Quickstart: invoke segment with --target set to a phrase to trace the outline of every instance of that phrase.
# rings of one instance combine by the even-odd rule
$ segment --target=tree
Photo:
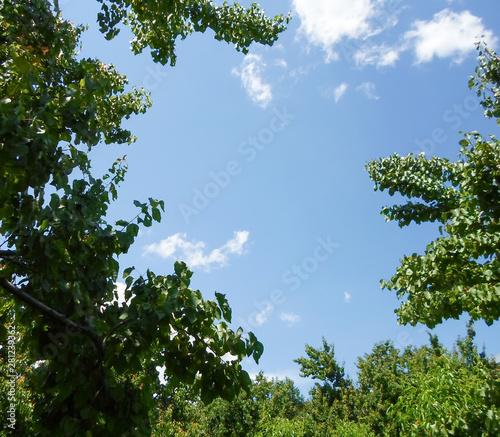
[[[357,366],[359,371],[358,376],[358,390],[355,398],[356,410],[356,414],[361,423],[369,425],[376,435],[382,435],[390,421],[387,416],[387,411],[390,406],[394,404],[400,395],[402,382],[401,377],[405,369],[403,365],[404,359],[400,356],[400,352],[390,340],[385,342],[376,344],[370,354],[365,354],[363,358],[359,358]]]
[[[302,357],[293,361],[301,365],[300,377],[310,377],[322,381],[324,384],[315,383],[315,386],[310,393],[313,397],[320,394],[326,399],[327,403],[331,406],[335,400],[339,398],[342,389],[347,388],[351,383],[345,376],[344,366],[338,364],[335,355],[334,344],[329,345],[324,337],[322,341],[323,350],[316,349],[309,345],[306,345],[306,353],[309,358]]]
[[[403,380],[404,384],[399,397],[388,410],[388,417],[391,423],[392,435],[402,435],[414,437],[421,436],[497,436],[500,431],[500,377],[498,364],[477,354],[476,346],[466,341],[471,347],[462,348],[462,352],[453,354],[446,352],[441,355],[428,355],[427,360],[418,366],[412,366],[408,377]]]
[[[303,413],[304,401],[299,391],[290,379],[280,380],[275,379],[269,380],[260,372],[253,381],[249,393],[243,392],[230,401],[218,398],[208,405],[204,405],[199,398],[185,389],[177,390],[167,408],[162,412],[154,436],[175,436],[179,435],[200,436],[211,436],[218,437],[284,435],[278,433],[293,430],[303,430],[306,425]],[[296,435],[289,433],[285,435]]]
[[[237,3],[229,6],[225,1],[222,6],[217,6],[210,0],[192,0],[188,2],[181,0],[145,0],[141,1],[121,0],[98,0],[102,5],[102,10],[97,18],[102,30],[108,40],[114,38],[119,32],[118,24],[122,23],[129,26],[135,37],[132,43],[132,49],[136,54],[142,52],[148,45],[151,49],[153,59],[158,63],[176,65],[175,44],[178,38],[184,39],[194,31],[204,32],[209,28],[215,32],[214,39],[234,44],[236,48],[246,54],[250,45],[254,42],[271,45],[278,39],[279,34],[285,30],[285,25],[290,21],[290,16],[277,16],[273,18],[268,18],[255,2],[249,8],[245,8]]]
[[[460,142],[460,159],[456,162],[437,157],[428,158],[424,154],[401,157],[397,154],[368,163],[366,167],[371,178],[375,183],[375,190],[388,190],[389,194],[399,193],[409,199],[406,204],[382,208],[382,213],[388,220],[396,220],[401,228],[413,223],[436,222],[440,223],[441,236],[427,246],[424,254],[414,254],[404,257],[394,276],[388,281],[382,281],[382,287],[396,291],[399,298],[406,299],[396,311],[400,323],[424,323],[431,328],[449,318],[457,318],[463,313],[469,313],[474,320],[483,319],[490,325],[500,317],[500,142],[493,136],[486,140],[477,132],[470,132]],[[476,87],[487,117],[495,117],[500,124],[500,61],[495,53],[479,44],[479,62],[475,76],[470,79],[469,88]]]
[[[230,330],[231,309],[224,295],[216,293],[213,300],[204,300],[200,292],[189,288],[192,273],[184,263],[176,263],[172,275],[135,275],[133,267],[124,269],[126,303],[118,305],[116,283],[120,271],[119,256],[127,252],[142,227],[160,221],[164,202],[154,199],[134,202],[139,211],[135,218],[109,223],[105,220],[108,207],[117,197],[117,189],[128,168],[124,157],[117,160],[103,177],[91,173],[90,151],[95,147],[113,143],[132,143],[135,137],[121,126],[122,120],[146,111],[150,104],[148,95],[142,90],[124,91],[127,80],[112,67],[93,59],[77,59],[76,50],[82,29],[62,19],[56,1],[53,8],[46,0],[4,0],[0,6],[0,314],[1,366],[7,367],[10,350],[6,342],[12,337],[17,361],[13,369],[26,380],[19,386],[26,409],[14,404],[21,400],[0,397],[3,411],[15,405],[14,421],[3,425],[24,435],[149,435],[151,431],[150,414],[154,409],[159,388],[157,366],[164,366],[169,385],[189,384],[208,402],[218,396],[231,399],[243,388],[248,389],[251,380],[239,363],[247,355],[259,360],[264,348],[251,332],[245,338],[241,329]],[[175,63],[174,43],[177,37],[212,27],[217,38],[231,42],[243,51],[255,40],[272,45],[287,18],[268,19],[255,5],[246,11],[237,5],[216,7],[211,2],[151,1],[104,1],[99,20],[105,36],[112,39],[121,20],[137,34],[133,49],[139,51],[149,44],[157,61]]]
[[[457,339],[457,346],[451,353],[440,343],[438,337],[429,333],[429,344],[419,347],[409,346],[402,352],[389,341],[376,344],[371,352],[358,359],[358,382],[343,388],[330,406],[319,384],[309,400],[304,400],[291,380],[267,380],[263,374],[256,375],[249,393],[241,392],[232,402],[219,399],[206,406],[189,390],[176,388],[171,400],[163,405],[168,407],[161,412],[155,436],[255,436],[360,437],[384,436],[388,437],[411,436],[475,436],[490,437],[498,435],[500,425],[500,368],[498,363],[486,357],[484,352],[479,354],[475,345],[473,324],[469,322],[466,337]],[[331,356],[331,348],[327,345]]]
[[[354,421],[369,426],[374,434],[390,437],[405,436],[493,436],[498,434],[500,395],[498,363],[486,358],[484,353],[478,354],[476,346],[473,342],[474,334],[472,325],[468,324],[467,338],[457,340],[458,350],[451,353],[446,350],[435,335],[429,335],[430,345],[424,345],[418,348],[410,346],[403,351],[399,350],[389,341],[375,345],[372,352],[359,359],[358,364],[358,386],[355,394],[356,414]]]

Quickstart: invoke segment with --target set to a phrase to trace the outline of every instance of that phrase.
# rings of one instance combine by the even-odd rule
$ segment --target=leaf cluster
[[[371,351],[358,359],[358,379],[356,384],[349,380],[331,402],[321,389],[329,385],[328,378],[324,379],[324,367],[338,367],[331,345],[324,340],[321,350],[306,345],[307,358],[296,360],[301,366],[302,374],[320,381],[310,393],[310,398],[305,400],[291,380],[268,379],[261,372],[253,380],[249,393],[241,393],[231,403],[220,399],[209,405],[204,404],[188,390],[178,390],[161,409],[154,435],[159,437],[183,435],[190,436],[256,436],[346,437],[449,436],[472,436],[492,437],[498,435],[500,423],[500,365],[478,353],[474,341],[475,332],[472,321],[468,325],[466,338],[457,340],[456,349],[450,352],[443,347],[436,336],[430,335],[429,344],[420,347],[410,346],[403,350],[398,349],[390,340],[375,344]]]
[[[117,284],[120,272],[119,256],[128,252],[142,228],[161,221],[165,206],[162,200],[134,201],[139,213],[133,218],[110,223],[105,219],[110,203],[117,199],[119,186],[127,172],[126,157],[117,159],[102,178],[91,172],[91,150],[113,143],[133,143],[136,139],[121,123],[132,115],[144,113],[151,104],[147,93],[134,88],[126,92],[127,79],[111,65],[78,56],[79,38],[84,29],[62,19],[57,7],[44,0],[5,0],[0,9],[0,327],[0,341],[5,345],[8,323],[15,323],[19,335],[16,348],[23,379],[19,419],[25,418],[24,435],[150,435],[152,414],[164,387],[159,384],[158,368],[163,366],[169,387],[188,383],[205,403],[219,396],[229,400],[251,384],[240,363],[246,356],[258,361],[264,349],[253,333],[230,329],[231,309],[224,295],[216,292],[213,300],[204,300],[200,291],[189,289],[192,273],[184,263],[176,263],[172,275],[138,274],[133,267],[124,270],[126,303],[118,304]],[[186,29],[203,30],[208,26],[219,27],[218,21],[206,22],[205,13],[225,20],[218,34],[244,48],[254,39],[271,43],[284,28],[277,22],[267,19],[255,5],[247,12],[237,7],[217,8],[205,1],[189,7],[181,2],[126,2],[103,3],[103,11],[112,3],[110,15],[100,16],[101,24],[114,28],[117,16],[139,33],[151,27],[150,33],[140,36],[137,44],[150,44],[161,59],[175,59],[168,39],[160,41],[157,37],[172,23],[171,36]],[[196,13],[198,4],[205,24],[187,23],[187,17]],[[169,19],[161,25],[151,13]],[[239,30],[234,25],[248,23]],[[2,391],[7,380],[1,379]]]
[[[366,167],[371,178],[375,183],[375,190],[388,191],[390,195],[398,193],[408,199],[406,203],[383,208],[382,213],[388,220],[394,220],[402,227],[413,223],[438,222],[441,236],[429,244],[422,255],[415,253],[404,257],[394,276],[388,281],[382,281],[382,287],[397,291],[398,298],[407,298],[396,312],[401,323],[424,323],[431,328],[449,318],[457,318],[466,311],[476,320],[483,319],[490,325],[500,317],[500,271],[498,257],[500,250],[500,142],[493,136],[486,140],[477,132],[470,132],[461,140],[459,160],[454,162],[438,157],[427,158],[424,154],[401,157],[397,154],[368,163]],[[480,46],[477,74],[470,82],[470,86],[477,86],[477,93],[483,96],[482,104],[487,109],[486,116],[498,117],[498,75],[500,63],[495,52]]]
[[[173,67],[176,62],[175,46],[178,39],[184,40],[187,36],[195,32],[204,32],[209,28],[215,33],[214,38],[234,45],[236,49],[246,54],[250,45],[254,42],[269,45],[273,45],[290,20],[290,16],[276,16],[270,19],[254,2],[248,9],[237,3],[231,5],[226,2],[219,6],[208,0],[187,1],[183,0],[149,0],[143,1],[119,0],[98,0],[102,5],[102,9],[98,16],[100,26],[107,39],[113,39],[119,32],[118,24],[122,23],[128,26],[136,37],[132,41],[132,49],[136,54],[141,52],[147,47],[151,48],[153,60],[162,64],[170,63]]]

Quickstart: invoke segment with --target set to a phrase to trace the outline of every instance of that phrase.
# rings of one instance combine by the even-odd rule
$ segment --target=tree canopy
[[[457,318],[464,313],[469,313],[474,320],[484,319],[487,324],[491,324],[500,317],[500,267],[499,263],[500,245],[500,142],[492,135],[487,139],[477,132],[466,133],[460,143],[459,161],[453,162],[444,158],[410,154],[404,158],[396,154],[368,163],[367,168],[376,190],[387,190],[390,195],[397,193],[409,199],[405,204],[382,208],[382,213],[388,221],[395,220],[402,227],[412,223],[439,222],[441,236],[429,244],[424,253],[404,256],[394,276],[388,281],[382,281],[382,287],[397,292],[398,297],[405,300],[396,312],[401,323],[415,324],[420,322],[432,327],[449,318]],[[488,117],[496,118],[499,123],[500,107],[499,95],[500,73],[500,64],[496,53],[479,44],[479,62],[475,76],[470,79],[469,86],[475,88]]]
[[[358,381],[345,383],[336,391],[333,401],[325,389],[332,374],[328,369],[339,367],[332,352],[334,346],[324,341],[321,351],[306,345],[307,358],[296,360],[301,367],[302,376],[324,381],[324,385],[315,384],[309,399],[302,398],[291,380],[268,379],[263,373],[256,376],[249,393],[242,393],[230,402],[220,399],[208,405],[203,404],[187,390],[178,390],[167,404],[163,405],[154,435],[160,437],[184,435],[192,437],[209,435],[216,437],[245,436],[366,437],[383,436],[387,437],[410,436],[474,436],[493,437],[498,435],[500,423],[499,364],[478,351],[474,341],[475,331],[471,320],[464,338],[459,337],[453,350],[446,349],[435,335],[429,335],[429,345],[409,346],[402,351],[389,340],[375,344],[372,350],[357,360]]]
[[[209,28],[215,33],[214,38],[234,45],[236,49],[246,54],[250,45],[254,42],[271,45],[278,39],[279,33],[285,30],[286,24],[290,21],[290,16],[267,17],[255,2],[247,9],[237,3],[231,5],[226,2],[221,6],[217,6],[210,0],[196,0],[187,2],[182,0],[150,0],[142,1],[120,0],[98,0],[102,5],[102,9],[98,16],[100,27],[107,39],[113,39],[119,32],[119,23],[129,26],[135,37],[132,42],[132,49],[136,54],[142,52],[146,47],[150,47],[153,59],[162,64],[169,63],[174,66],[176,61],[175,45],[178,38],[184,39],[193,32],[204,32]]]
[[[253,333],[230,329],[231,309],[224,295],[217,292],[212,300],[204,300],[200,291],[189,289],[192,273],[183,262],[175,263],[173,274],[158,275],[149,270],[145,275],[119,265],[119,255],[127,253],[142,226],[148,227],[162,219],[163,201],[150,198],[134,202],[138,210],[137,216],[110,223],[105,219],[109,205],[118,197],[118,188],[125,176],[128,165],[123,157],[116,160],[104,176],[91,172],[90,150],[113,143],[134,143],[135,137],[121,125],[123,120],[146,111],[150,104],[148,94],[141,90],[124,91],[128,80],[111,65],[78,57],[79,38],[84,29],[63,19],[57,5],[44,0],[22,1],[8,0],[1,2],[0,21],[0,337],[3,345],[14,333],[18,367],[23,365],[22,406],[17,409],[16,428],[22,435],[149,435],[158,389],[158,367],[163,365],[169,385],[190,384],[206,403],[218,396],[232,398],[251,381],[239,362],[248,355],[258,361],[264,349]],[[137,52],[150,45],[155,61],[175,63],[174,41],[194,31],[216,30],[216,38],[232,42],[244,52],[253,40],[271,45],[284,28],[285,17],[267,18],[255,4],[248,11],[237,5],[217,7],[210,2],[104,1],[99,21],[105,36],[112,39],[120,22],[131,27],[136,36],[133,48]],[[125,302],[118,304],[116,283],[121,272],[126,283]],[[2,367],[7,371],[7,347],[0,348]],[[3,411],[10,407],[7,397],[1,397]]]
[[[428,245],[424,253],[404,257],[394,276],[381,284],[405,300],[397,311],[400,323],[435,325],[468,312],[471,317],[466,338],[457,340],[456,349],[450,352],[431,334],[430,345],[399,350],[391,341],[376,344],[371,352],[358,359],[358,382],[349,379],[335,357],[335,347],[323,338],[321,350],[306,344],[306,356],[297,359],[302,376],[317,380],[306,401],[291,380],[270,380],[260,373],[253,382],[241,363],[244,358],[260,359],[264,348],[253,333],[231,328],[232,310],[224,294],[216,293],[209,299],[190,287],[192,274],[184,262],[175,262],[171,274],[139,273],[133,266],[122,267],[120,256],[127,253],[142,229],[161,221],[165,202],[147,196],[134,202],[138,214],[112,222],[105,217],[127,173],[126,157],[117,157],[105,175],[93,172],[90,152],[97,147],[134,142],[136,137],[122,125],[129,117],[144,114],[152,104],[145,90],[127,87],[127,79],[111,65],[77,55],[83,28],[63,19],[57,0],[3,0],[0,6],[0,407],[10,415],[3,428],[14,435],[108,436],[147,435],[231,436],[235,435],[372,436],[427,436],[468,435],[497,436],[500,432],[500,380],[498,363],[478,351],[474,343],[473,320],[483,319],[490,325],[500,317],[499,221],[500,217],[500,144],[493,135],[486,139],[476,131],[463,136],[458,162],[422,155],[395,155],[369,163],[367,169],[377,189],[409,198],[405,204],[385,207],[381,213],[401,226],[438,221],[442,235]],[[105,38],[113,39],[124,25],[135,35],[131,48],[136,54],[149,47],[156,62],[176,65],[175,44],[194,32],[214,31],[216,40],[226,41],[245,53],[252,42],[272,45],[288,23],[289,16],[267,17],[255,3],[250,8],[224,3],[219,6],[208,0],[97,0],[103,5],[97,19]],[[479,44],[479,64],[469,84],[481,98],[486,116],[500,121],[500,61],[495,52]],[[117,280],[125,281],[124,303],[118,300]],[[165,381],[160,381],[159,368],[164,369]],[[12,380],[16,385],[15,396],[11,395]]]
[[[300,377],[308,377],[322,381],[322,384],[315,382],[315,388],[310,392],[314,396],[320,393],[325,399],[330,406],[341,395],[341,391],[349,386],[350,382],[345,375],[344,367],[338,363],[335,357],[335,348],[333,344],[328,344],[325,338],[322,339],[322,350],[317,349],[309,345],[306,345],[306,353],[309,358],[301,357],[294,361],[301,366]]]

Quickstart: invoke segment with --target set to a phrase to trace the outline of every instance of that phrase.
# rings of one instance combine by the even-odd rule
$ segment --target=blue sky
[[[485,120],[474,93],[468,90],[467,82],[476,65],[475,42],[481,34],[490,46],[498,49],[500,6],[496,0],[470,1],[327,0],[261,1],[261,6],[269,14],[293,12],[290,26],[273,48],[253,45],[247,57],[213,38],[213,34],[194,35],[177,44],[178,64],[173,68],[154,64],[148,52],[135,57],[129,50],[130,36],[125,29],[113,42],[106,42],[94,21],[100,5],[95,1],[59,0],[67,18],[91,26],[83,38],[83,55],[114,64],[135,85],[151,92],[154,105],[148,112],[127,122],[139,140],[132,146],[104,146],[92,153],[95,173],[104,173],[116,158],[127,154],[129,172],[117,203],[111,209],[110,218],[132,218],[136,213],[132,201],[153,197],[165,200],[166,212],[162,223],[142,232],[131,252],[121,260],[123,268],[133,264],[142,273],[149,267],[158,274],[171,274],[175,260],[185,260],[194,272],[192,285],[210,299],[215,291],[226,294],[232,307],[234,326],[253,330],[266,348],[259,366],[246,361],[246,369],[253,374],[261,370],[270,376],[291,377],[304,391],[311,383],[298,378],[299,367],[292,361],[304,354],[305,343],[320,347],[322,336],[335,345],[336,356],[354,378],[356,358],[370,351],[375,343],[391,338],[399,348],[427,343],[427,327],[398,326],[393,310],[399,306],[395,293],[380,290],[380,280],[390,278],[404,255],[422,251],[437,234],[437,225],[420,225],[401,229],[394,223],[386,223],[380,213],[381,207],[398,200],[375,191],[363,165],[368,161],[397,152],[402,155],[412,152],[456,158],[460,131],[478,130],[484,134],[499,133],[494,121]],[[476,323],[478,344],[485,344],[489,353],[500,354],[499,326]],[[434,330],[448,347],[465,331],[465,319],[447,322]]]

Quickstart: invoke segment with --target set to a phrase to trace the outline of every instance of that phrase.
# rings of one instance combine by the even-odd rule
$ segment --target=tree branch
[[[78,324],[74,322],[64,315],[47,306],[11,283],[4,278],[0,276],[0,287],[7,291],[36,310],[80,332],[91,339],[95,345],[102,359],[103,356],[102,343],[98,336],[89,328]]]
[[[55,11],[58,15],[62,12],[61,11],[59,4],[59,0],[54,0],[53,3]]]
[[[107,340],[122,326],[134,320],[135,319],[128,318],[122,321],[112,328],[110,330],[104,338],[102,342],[102,349],[105,350]]]
[[[0,250],[0,258],[8,258],[16,256],[16,252],[11,250]]]

